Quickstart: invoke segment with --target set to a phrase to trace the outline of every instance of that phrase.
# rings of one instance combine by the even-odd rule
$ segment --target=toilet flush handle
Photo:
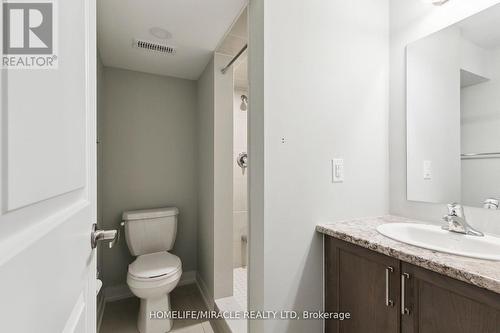
[[[94,223],[92,227],[91,238],[91,245],[92,249],[96,249],[98,241],[109,241],[109,248],[112,248],[116,243],[118,239],[118,231],[116,230],[101,230],[97,229],[97,224]]]

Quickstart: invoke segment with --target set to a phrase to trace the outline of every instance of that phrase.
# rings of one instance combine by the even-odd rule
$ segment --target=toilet
[[[165,311],[170,311],[170,301],[169,294],[177,285],[182,274],[181,260],[176,256],[168,252],[172,249],[176,238],[178,209],[172,207],[156,209],[129,211],[123,213],[123,218],[126,242],[131,254],[137,258],[128,266],[127,283],[132,293],[140,299],[140,307],[138,317],[137,326],[140,333],[162,333],[169,332],[172,327],[172,320],[165,318]]]

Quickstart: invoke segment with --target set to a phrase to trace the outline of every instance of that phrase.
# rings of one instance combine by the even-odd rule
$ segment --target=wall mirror
[[[415,42],[407,46],[407,200],[437,203],[458,202],[468,206],[482,207],[490,209],[497,209],[500,198],[500,5],[496,5],[486,10]]]

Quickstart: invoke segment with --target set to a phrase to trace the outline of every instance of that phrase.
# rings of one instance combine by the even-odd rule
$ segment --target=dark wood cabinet
[[[341,321],[328,319],[325,324],[325,332],[330,333],[447,333],[500,333],[500,295],[418,267],[355,245],[327,236],[325,240],[325,312],[349,312],[352,319]]]
[[[325,242],[326,278],[326,312],[350,312],[351,319],[342,321],[330,320],[326,322],[326,332],[365,333],[399,333],[398,295],[399,285],[399,261],[393,258],[376,253],[354,245],[327,237]]]
[[[405,263],[401,263],[401,271],[409,276],[405,285],[405,303],[408,313],[401,316],[402,333],[500,333],[500,295],[436,273]]]

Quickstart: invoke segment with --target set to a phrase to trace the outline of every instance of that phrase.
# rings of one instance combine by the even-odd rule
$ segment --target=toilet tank
[[[125,211],[122,216],[124,223],[126,243],[132,255],[137,256],[145,254],[163,251],[168,251],[172,249],[176,238],[178,209],[174,207],[144,210]]]

